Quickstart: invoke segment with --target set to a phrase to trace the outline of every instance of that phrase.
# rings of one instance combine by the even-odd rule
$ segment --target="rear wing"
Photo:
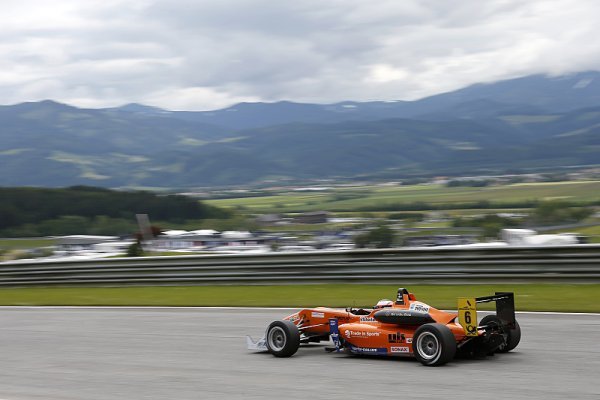
[[[495,295],[479,297],[476,298],[476,303],[496,302],[496,315],[502,320],[508,324],[511,329],[515,328],[516,319],[515,315],[514,294],[513,292],[496,292]]]
[[[496,302],[496,315],[513,330],[516,323],[514,301],[514,293],[510,292],[497,292],[493,295],[474,298],[458,298],[458,314],[459,322],[463,327],[467,336],[477,336],[477,327],[478,329],[476,304],[481,303]]]

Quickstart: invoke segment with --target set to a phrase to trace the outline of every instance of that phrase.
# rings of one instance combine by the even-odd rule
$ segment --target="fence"
[[[322,283],[350,282],[355,283],[450,283],[552,282],[595,283],[600,282],[600,245],[574,245],[569,246],[534,248],[530,247],[461,249],[392,249],[280,254],[158,257],[100,259],[83,261],[39,262],[12,262],[0,264],[0,286],[6,287],[87,285],[94,286],[117,286],[196,285]]]

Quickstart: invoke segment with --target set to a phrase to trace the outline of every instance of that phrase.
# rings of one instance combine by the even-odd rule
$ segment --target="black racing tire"
[[[520,341],[521,337],[521,330],[519,325],[517,321],[515,321],[515,328],[509,330],[508,345],[504,348],[503,348],[501,352],[508,352],[516,348]]]
[[[521,328],[518,323],[519,322],[515,321],[515,328],[510,330],[510,335],[508,341],[508,346],[506,346],[506,352],[510,351],[519,345],[519,342],[521,342]]]
[[[454,358],[457,350],[456,340],[450,329],[446,326],[438,323],[430,323],[420,326],[415,332],[412,343],[414,357],[424,365],[429,366],[437,366],[445,364]]]
[[[267,329],[266,338],[267,350],[276,357],[289,357],[296,353],[300,345],[300,334],[296,325],[289,321],[285,320],[279,320],[271,323]]]
[[[521,330],[519,324],[515,320],[515,328],[509,329],[505,329],[504,332],[506,340],[506,344],[498,348],[495,352],[501,353],[505,353],[510,351],[517,347],[520,341],[521,337]],[[499,326],[505,325],[501,319],[496,315],[486,315],[481,321],[480,324],[481,325],[497,324]]]

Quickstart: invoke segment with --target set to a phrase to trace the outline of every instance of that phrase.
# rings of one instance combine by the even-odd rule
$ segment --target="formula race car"
[[[444,312],[416,300],[415,295],[400,287],[395,301],[381,300],[373,309],[336,309],[322,307],[303,309],[281,320],[274,321],[269,325],[263,338],[256,342],[250,336],[246,337],[249,350],[267,351],[277,357],[289,357],[296,353],[301,344],[330,341],[334,344],[324,349],[330,352],[344,351],[352,354],[391,356],[413,356],[426,366],[435,366],[447,363],[458,354],[468,356],[482,356],[511,351],[518,345],[521,335],[520,327],[515,318],[514,293],[498,292],[491,296],[458,299],[458,313]],[[496,302],[496,315],[486,315],[478,324],[477,319],[476,303]]]

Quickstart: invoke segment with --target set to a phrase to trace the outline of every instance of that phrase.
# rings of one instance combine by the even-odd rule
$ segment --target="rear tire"
[[[280,321],[275,321],[270,324],[267,330],[266,339],[267,348],[270,353],[277,357],[289,357],[296,353],[300,345],[300,334],[296,325],[289,321],[285,320],[278,320]]]
[[[519,324],[515,320],[515,328],[511,329],[510,328],[506,329],[507,328],[502,329],[504,335],[506,339],[506,344],[498,348],[495,352],[501,353],[505,353],[510,351],[517,347],[520,341],[521,335],[521,330]],[[486,325],[495,324],[502,328],[505,324],[498,316],[494,315],[487,315],[481,320],[480,325]]]
[[[521,330],[519,325],[517,321],[515,321],[515,328],[509,330],[508,342],[507,346],[500,352],[508,352],[516,348],[520,341],[521,337]]]
[[[437,323],[429,323],[421,326],[416,330],[412,342],[414,355],[423,365],[430,366],[436,366],[445,364],[454,358],[457,349],[456,340],[450,329],[444,325]]]

